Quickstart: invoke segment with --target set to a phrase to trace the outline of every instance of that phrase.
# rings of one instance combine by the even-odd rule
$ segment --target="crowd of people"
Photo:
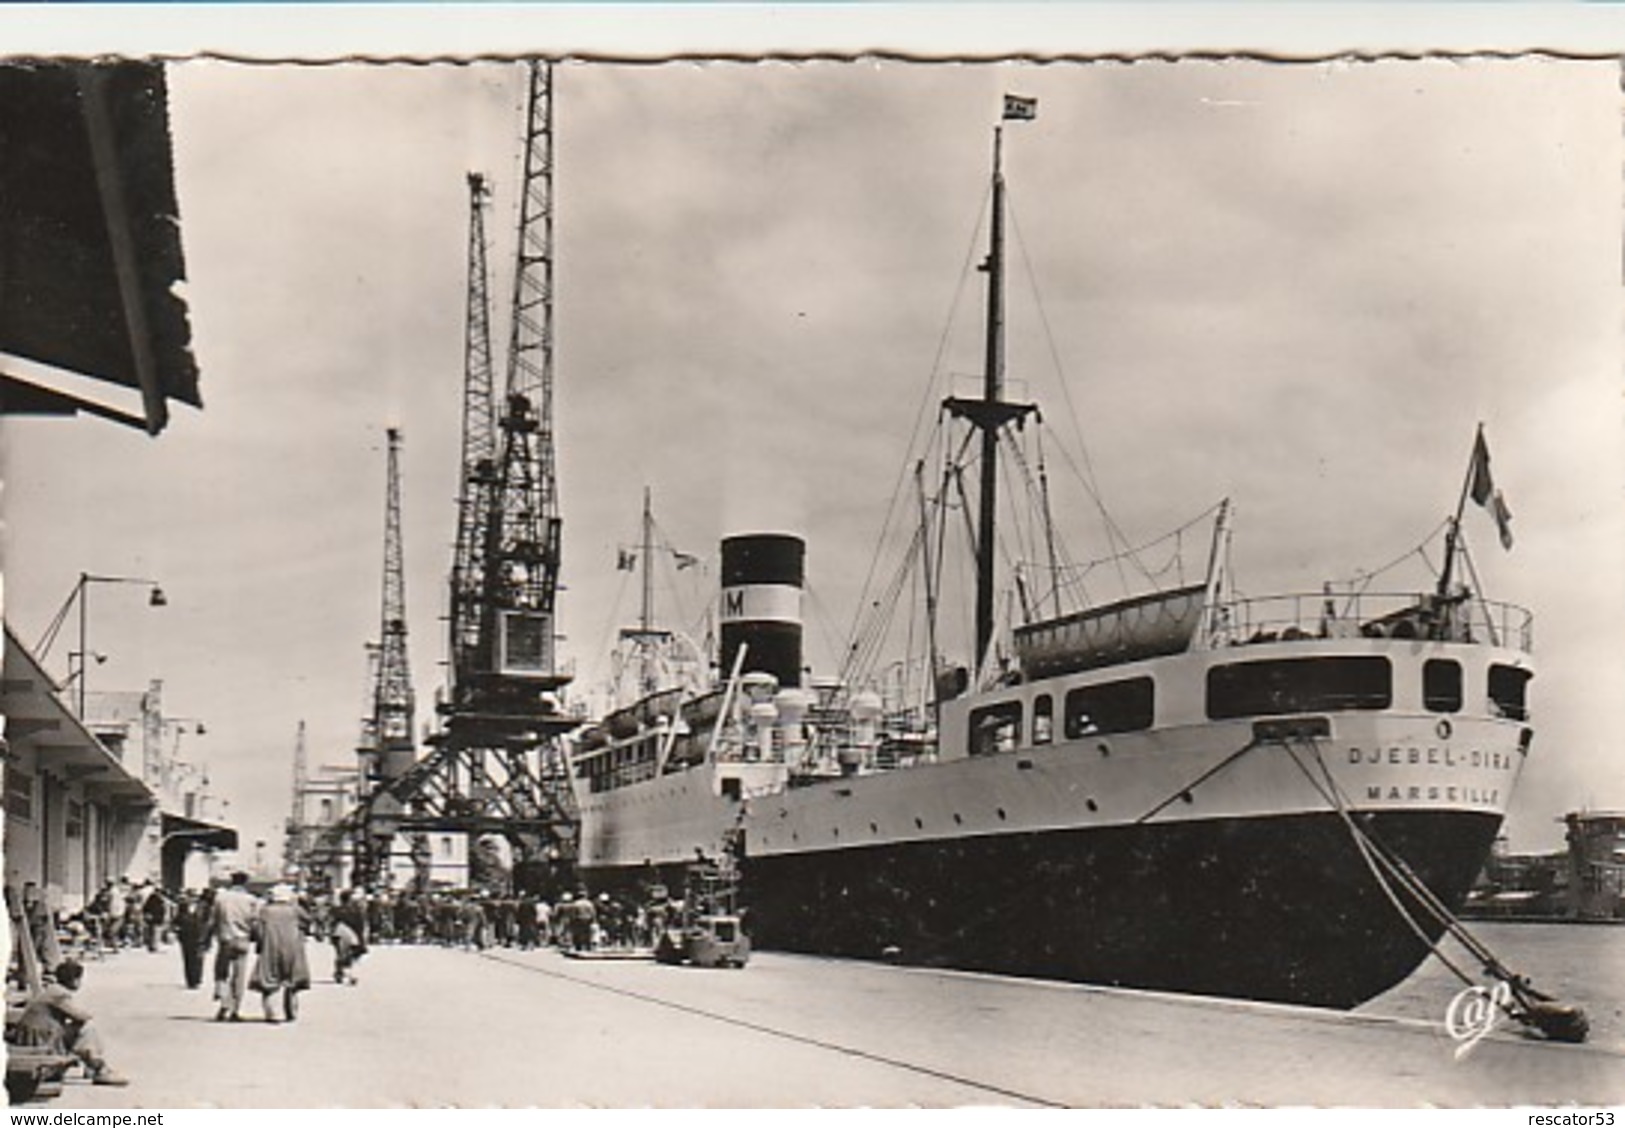
[[[534,894],[507,895],[464,890],[417,893],[388,891],[369,894],[351,891],[305,898],[313,935],[326,936],[345,909],[365,923],[358,931],[361,943],[424,944],[480,950],[492,948],[534,949],[552,946],[580,950],[653,946],[680,903],[669,900],[665,887],[654,883],[636,897],[618,897],[606,892],[594,898],[584,890],[561,892],[556,901]]]
[[[236,872],[224,885],[172,894],[151,883],[109,882],[80,911],[61,917],[50,911],[33,882],[17,898],[27,922],[42,983],[8,1014],[7,1041],[77,1058],[97,1084],[122,1085],[128,1081],[107,1064],[105,1047],[89,1014],[76,999],[86,962],[125,948],[156,952],[172,944],[180,951],[182,980],[190,990],[202,989],[213,948],[212,983],[216,1022],[240,1022],[245,996],[257,992],[266,1023],[294,1022],[299,1014],[299,994],[312,986],[309,942],[332,945],[334,983],[355,985],[358,963],[373,944],[428,945],[476,950],[560,948],[573,952],[652,947],[684,908],[659,882],[647,882],[636,896],[591,895],[584,889],[560,892],[556,898],[463,890],[302,892],[282,883],[256,895],[246,872]],[[13,984],[23,985],[15,961]]]
[[[91,1013],[77,996],[85,974],[82,961],[65,953],[56,917],[35,882],[26,882],[19,891],[7,886],[6,898],[13,922],[13,958],[8,970],[5,1039],[7,1047],[7,1093],[11,1093],[13,1061],[22,1069],[28,1062],[49,1059],[80,1063],[94,1085],[125,1086],[130,1081],[109,1064],[102,1036]],[[135,943],[147,940],[139,902],[133,923]],[[29,1091],[34,1087],[31,1073]]]

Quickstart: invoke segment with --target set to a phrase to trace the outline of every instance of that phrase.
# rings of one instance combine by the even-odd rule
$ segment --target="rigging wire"
[[[1419,556],[1425,563],[1429,563],[1423,551],[1426,545],[1432,542],[1450,523],[1449,519],[1445,518],[1432,528],[1420,542],[1391,561],[1367,573],[1365,577],[1368,582],[1397,567],[1414,555]]]
[[[1424,549],[1450,524],[1449,518],[1445,518],[1428,532],[1420,543],[1406,550],[1398,556],[1374,570],[1358,572],[1347,580],[1332,582],[1346,584],[1349,589],[1342,613],[1343,617],[1351,616],[1360,597],[1370,590],[1372,584],[1377,578],[1398,567],[1414,556],[1418,557],[1431,572],[1438,575]]]
[[[842,680],[850,684],[866,679],[873,674],[879,651],[888,636],[900,602],[898,596],[907,583],[923,540],[924,530],[917,530],[899,566],[892,574],[885,589],[871,605],[874,615],[867,629],[853,641],[843,663]]]
[[[836,636],[833,626],[834,616],[829,613],[827,606],[822,599],[820,590],[815,587],[810,578],[804,578],[804,588],[809,604],[813,613],[812,617],[818,625],[825,646],[831,655],[840,655],[841,640]]]
[[[1137,556],[1148,553],[1162,543],[1172,541],[1181,544],[1185,535],[1193,528],[1213,518],[1224,503],[1220,502],[1210,506],[1170,531],[1135,546],[1130,550]],[[1067,583],[1081,582],[1082,577],[1094,569],[1112,562],[1116,557],[1103,557],[1088,561],[1080,566],[1072,566],[1079,570],[1076,579],[1068,578]],[[1175,565],[1171,560],[1155,573],[1145,571],[1149,578],[1164,573]]]
[[[39,662],[43,664],[77,598],[82,597],[81,586],[77,583],[51,621],[34,650]]]
[[[1041,510],[1046,542],[1046,559],[1049,566],[1049,578],[1055,605],[1054,614],[1058,618],[1062,613],[1055,577],[1058,573],[1058,560],[1054,516],[1051,509],[1046,458],[1044,453],[1043,430],[1040,426],[1035,433],[1035,443],[1037,451],[1041,501]],[[1038,421],[1042,422],[1041,415]]]
[[[1034,298],[1034,303],[1069,419],[1073,426],[1084,465],[1080,471],[1062,449],[1063,459],[1071,465],[1080,482],[1100,513],[1109,537],[1115,537],[1118,543],[1127,545],[1129,540],[1107,508],[1092,461],[1077,406],[1072,397],[1047,310],[1022,230],[1014,198],[1007,188],[1006,201],[1017,246]]]
[[[1472,582],[1472,591],[1482,593],[1483,587],[1477,571],[1476,564],[1465,543],[1465,539],[1458,536],[1457,541]],[[1486,607],[1485,612],[1485,624],[1492,645],[1501,645],[1494,623],[1493,618]],[[1478,602],[1483,603],[1482,594]]]
[[[903,493],[929,407],[941,376],[955,315],[963,297],[982,232],[992,188],[991,181],[978,204],[978,218],[958,278],[916,415],[904,456],[888,502],[881,529],[857,602],[849,637],[857,635],[883,549],[893,527],[892,522]]]
[[[620,578],[615,595],[608,603],[608,610],[601,633],[602,643],[594,653],[598,655],[609,655],[612,667],[614,666],[613,653],[615,649],[614,642],[622,602],[626,595],[626,589],[631,577],[631,573],[619,572]],[[613,668],[608,679],[612,691],[618,675]]]

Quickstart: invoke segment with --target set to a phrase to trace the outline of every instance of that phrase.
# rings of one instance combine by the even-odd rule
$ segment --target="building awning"
[[[25,745],[36,751],[42,765],[72,782],[82,782],[89,797],[144,810],[155,807],[155,797],[141,779],[127,770],[63,703],[52,680],[7,624],[5,628],[3,664],[0,668],[0,713],[5,719],[4,735],[8,751]]]
[[[187,306],[173,288],[185,279],[164,68],[160,63],[124,62],[109,64],[0,64],[0,226],[0,414],[71,414],[80,410],[159,433],[167,423],[169,399],[201,407]],[[7,357],[139,391],[141,412],[125,411],[56,386]]]
[[[185,840],[191,847],[224,850],[235,850],[238,846],[238,834],[236,828],[166,811],[162,813],[161,835],[164,841]]]

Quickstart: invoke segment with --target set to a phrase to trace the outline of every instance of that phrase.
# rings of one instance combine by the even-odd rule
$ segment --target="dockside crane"
[[[465,346],[463,438],[457,537],[449,584],[449,684],[438,708],[441,724],[427,755],[382,789],[390,804],[389,825],[398,830],[465,834],[471,859],[481,838],[499,835],[509,843],[518,867],[567,865],[574,855],[576,820],[562,737],[579,722],[565,713],[560,696],[572,677],[556,665],[556,614],[562,530],[557,484],[553,408],[553,148],[551,64],[530,64],[518,244],[504,393],[498,404],[493,391],[484,217],[490,193],[483,177],[471,174],[468,303]]]
[[[485,218],[491,199],[491,188],[482,173],[470,172],[467,177],[469,204],[462,425],[458,515],[448,606],[450,679],[453,687],[460,681],[459,672],[473,670],[481,649],[481,614],[487,528],[498,471],[499,450],[494,402],[488,258]]]
[[[305,795],[308,785],[308,762],[305,721],[301,719],[298,724],[293,763],[291,810],[285,829],[284,872],[290,875],[295,875],[301,872],[304,866],[307,849],[305,822]]]
[[[353,835],[353,879],[357,885],[376,886],[384,881],[405,806],[390,789],[410,772],[418,757],[415,739],[415,696],[411,680],[405,602],[404,552],[401,513],[400,462],[402,439],[400,428],[387,428],[385,520],[380,638],[372,652],[370,708],[362,724],[362,736],[357,752],[361,793]],[[424,852],[421,846],[413,846],[414,860]]]

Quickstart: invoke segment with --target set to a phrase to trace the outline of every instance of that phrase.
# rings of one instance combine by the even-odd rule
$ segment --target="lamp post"
[[[63,688],[73,685],[82,676],[87,659],[98,665],[104,664],[107,660],[107,655],[93,651],[88,654],[75,650],[68,653],[68,677],[63,684]]]
[[[85,717],[86,687],[88,680],[88,659],[91,655],[87,645],[88,617],[88,588],[94,584],[128,584],[143,585],[149,588],[148,604],[152,607],[167,606],[167,598],[158,582],[150,578],[103,575],[81,572],[71,592],[49,627],[37,650],[42,663],[58,634],[70,608],[77,604],[78,624],[77,714],[82,723]],[[70,654],[70,682],[75,677],[71,660],[76,654]],[[95,655],[98,663],[105,660],[101,655]]]

